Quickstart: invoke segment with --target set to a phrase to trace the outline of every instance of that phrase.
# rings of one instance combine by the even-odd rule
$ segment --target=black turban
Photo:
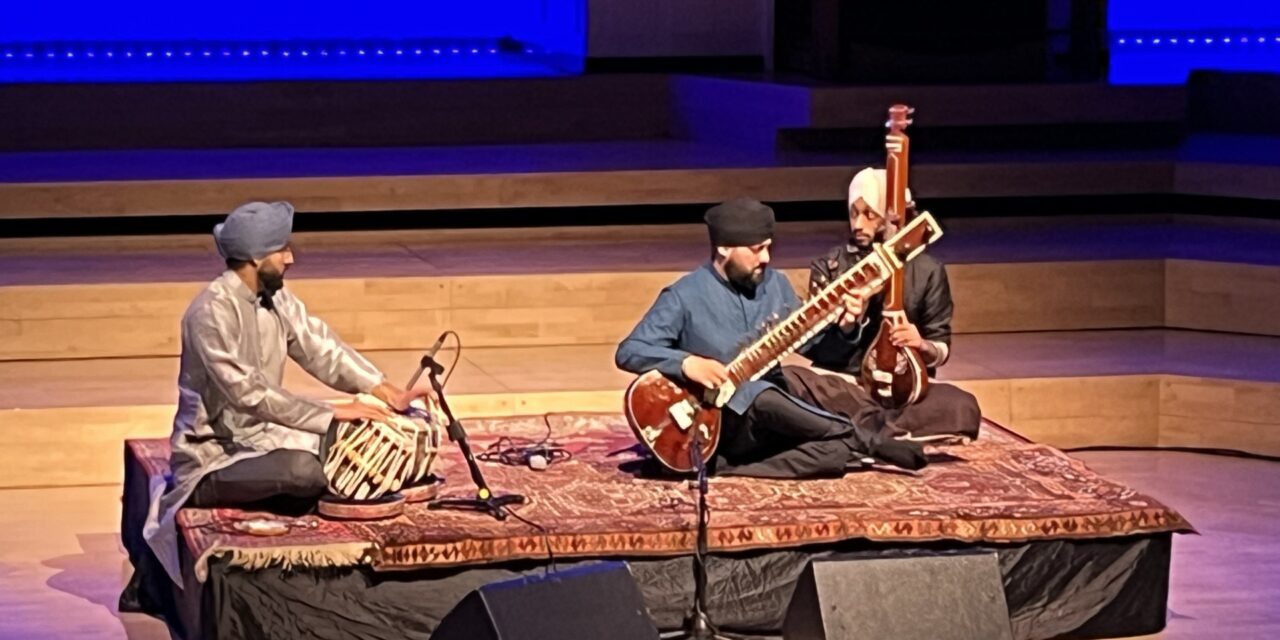
[[[715,206],[708,210],[704,219],[708,226],[711,241],[714,246],[732,247],[739,246],[754,246],[772,238],[774,233],[775,219],[774,211],[768,206],[756,200],[748,198],[739,198]]]

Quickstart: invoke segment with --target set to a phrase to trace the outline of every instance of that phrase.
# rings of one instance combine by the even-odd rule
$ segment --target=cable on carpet
[[[565,462],[573,458],[572,452],[551,439],[551,426],[549,421],[545,421],[547,432],[541,440],[535,441],[525,438],[502,436],[477,455],[477,459],[486,462],[498,463],[513,466],[529,466],[536,470],[542,470],[556,463]]]
[[[1061,449],[1068,453],[1088,452],[1129,451],[1171,452],[1188,453],[1259,460],[1270,462],[1280,462],[1280,456],[1254,453],[1236,449],[1222,448],[1174,446],[1140,446],[1118,445],[1095,445]]]
[[[540,533],[543,539],[548,555],[548,563],[547,571],[543,571],[545,576],[551,573],[558,573],[558,569],[556,565],[556,560],[550,538],[550,532],[546,527],[522,516],[517,513],[509,506],[503,506],[504,510],[511,516],[520,521],[532,527]]]
[[[506,436],[491,444],[477,456],[478,460],[520,466],[530,464],[531,457],[541,451],[548,466],[552,463],[566,461],[572,457],[571,452],[550,441],[551,430],[550,423],[546,421],[547,435],[539,442],[523,446],[516,444],[517,440]],[[548,529],[544,526],[520,515],[509,506],[502,507],[508,515],[533,528],[541,534],[548,554],[548,568],[550,574],[558,572],[556,561]],[[452,336],[456,345],[456,353],[441,385],[446,386],[460,360],[463,348],[459,334],[452,330],[448,330],[445,335]]]

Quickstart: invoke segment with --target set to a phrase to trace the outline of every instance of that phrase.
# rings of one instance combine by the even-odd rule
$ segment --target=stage
[[[521,466],[483,465],[493,487],[523,493],[531,500],[518,514],[546,529],[546,536],[525,523],[411,505],[402,516],[381,522],[342,523],[311,516],[286,519],[293,530],[280,537],[257,537],[238,532],[236,522],[266,516],[230,509],[181,511],[185,584],[176,594],[147,557],[139,535],[147,497],[167,473],[167,442],[137,439],[127,443],[123,540],[135,565],[144,564],[143,603],[164,610],[189,638],[237,637],[252,627],[271,637],[281,611],[291,611],[288,624],[360,637],[379,637],[385,624],[424,638],[468,590],[504,576],[547,570],[550,551],[560,567],[597,559],[628,559],[654,619],[663,629],[677,626],[689,601],[688,554],[694,545],[692,495],[684,481],[644,478],[626,422],[614,414],[551,414],[544,416],[472,420],[467,424],[480,447],[501,435],[538,440],[548,433],[573,453],[572,459],[539,473]],[[1017,638],[1098,637],[1155,632],[1164,626],[1171,534],[1192,531],[1184,517],[1155,500],[1092,472],[1079,461],[987,422],[981,439],[969,445],[936,448],[931,465],[918,475],[865,470],[837,479],[798,481],[716,478],[711,482],[712,613],[731,630],[775,635],[800,572],[809,558],[892,553],[936,553],[975,548],[998,550]],[[460,455],[448,448],[436,470],[448,479],[446,494],[467,495],[469,487]]]
[[[650,616],[663,631],[678,628],[692,601],[696,494],[688,481],[649,474],[618,411],[631,375],[615,366],[616,348],[666,286],[708,259],[705,208],[736,197],[754,197],[778,210],[771,266],[807,292],[810,261],[848,239],[846,186],[862,166],[909,166],[910,189],[946,232],[928,254],[948,266],[950,356],[934,377],[974,395],[987,422],[976,443],[931,449],[932,463],[919,474],[862,469],[832,480],[784,481],[716,477],[710,482],[710,615],[729,632],[773,639],[811,561],[850,568],[857,559],[995,552],[1015,638],[1271,638],[1280,630],[1280,291],[1280,13],[1241,6],[1221,25],[1197,6],[1134,0],[1065,10],[1066,3],[1012,3],[997,19],[919,2],[909,21],[873,5],[591,0],[434,4],[395,1],[324,13],[262,3],[153,11],[139,3],[29,2],[0,23],[0,449],[0,638],[121,640],[318,637],[426,640],[468,592],[515,577],[557,576],[602,561],[625,561]],[[282,200],[295,206],[289,291],[395,384],[407,380],[439,332],[454,331],[448,393],[480,450],[504,436],[557,440],[573,457],[543,470],[482,463],[493,487],[531,499],[506,521],[415,505],[385,522],[347,522],[218,508],[180,512],[180,580],[170,581],[140,537],[149,501],[166,487],[186,308],[225,265],[208,231],[244,202]],[[858,599],[842,584],[836,598],[873,605],[858,621],[881,615],[921,622],[896,580],[862,571],[885,594]],[[447,497],[471,496],[471,484],[455,445],[445,441],[435,468]],[[886,155],[886,108],[912,107],[910,163]],[[280,386],[318,403],[342,396],[291,361]],[[247,521],[285,526],[279,536],[248,535]],[[551,604],[521,620],[563,620]],[[923,594],[947,580],[930,572]]]

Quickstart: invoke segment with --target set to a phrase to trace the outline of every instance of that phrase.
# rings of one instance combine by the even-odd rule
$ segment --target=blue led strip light
[[[468,41],[416,40],[387,42],[383,41],[236,42],[94,43],[18,43],[0,44],[0,62],[68,62],[83,63],[88,60],[122,62],[167,62],[246,61],[269,59],[284,61],[366,60],[370,61],[511,55],[532,55],[540,52],[526,44]]]
[[[1263,31],[1253,29],[1202,31],[1169,31],[1163,32],[1145,31],[1111,32],[1111,43],[1113,47],[1132,49],[1152,49],[1187,48],[1203,49],[1230,47],[1240,54],[1252,49],[1261,52],[1274,52],[1280,49],[1280,27]]]

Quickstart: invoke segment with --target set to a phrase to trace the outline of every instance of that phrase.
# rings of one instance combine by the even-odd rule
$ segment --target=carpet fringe
[[[278,567],[288,570],[295,566],[308,568],[327,567],[349,567],[372,564],[376,554],[376,547],[368,542],[349,542],[332,544],[270,548],[236,548],[214,547],[202,554],[195,567],[196,578],[203,583],[207,577],[207,563],[209,558],[216,555],[227,559],[230,566],[250,570],[256,570],[271,567]]]

